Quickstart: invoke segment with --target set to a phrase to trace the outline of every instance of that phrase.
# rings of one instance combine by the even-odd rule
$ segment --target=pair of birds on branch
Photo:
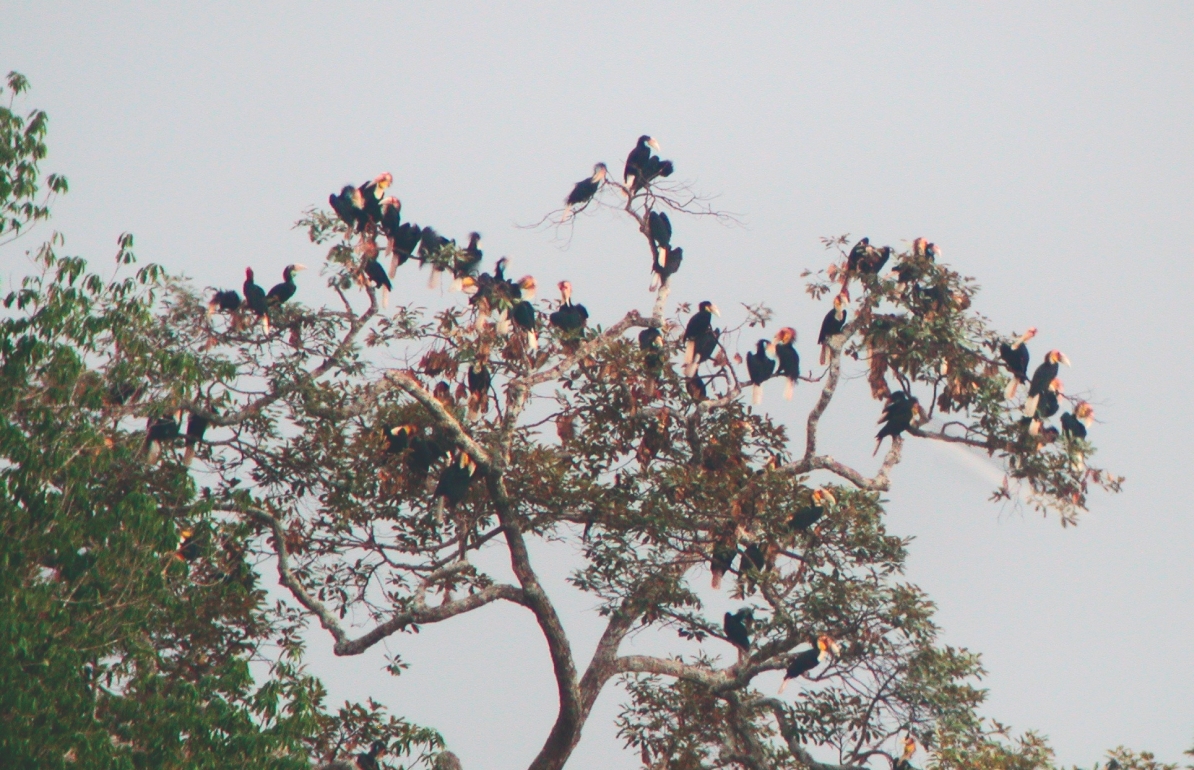
[[[791,680],[810,674],[813,670],[833,657],[841,657],[841,646],[829,635],[820,635],[810,649],[797,654],[790,661],[786,668],[779,692],[783,693]],[[733,613],[726,612],[723,621],[723,629],[725,637],[740,650],[740,658],[749,652],[755,619],[751,607],[744,607]]]
[[[245,280],[242,286],[244,298],[234,290],[216,290],[208,303],[208,316],[218,311],[232,313],[235,324],[239,325],[240,314],[244,309],[254,313],[267,334],[270,330],[269,311],[291,299],[298,289],[294,279],[296,273],[306,269],[304,264],[291,264],[284,268],[281,282],[273,286],[268,292],[255,282],[255,274],[251,267],[245,269]]]
[[[628,155],[624,167],[622,187],[626,193],[632,195],[639,190],[647,188],[657,178],[671,176],[674,171],[674,164],[669,160],[662,160],[651,151],[660,152],[660,143],[649,135],[642,135]],[[583,209],[596,195],[600,189],[607,181],[609,170],[605,163],[594,164],[592,175],[577,182],[565,200],[564,220],[570,218],[576,210]]]
[[[752,402],[758,405],[762,400],[762,384],[773,377],[786,377],[785,398],[790,400],[800,373],[800,359],[794,346],[797,335],[796,330],[790,327],[782,327],[771,340],[763,339],[759,340],[755,351],[747,354],[746,363],[749,377],[752,384]],[[700,302],[697,310],[687,323],[684,334],[685,352],[684,377],[690,380],[695,377],[701,363],[713,358],[719,341],[720,330],[713,328],[713,316],[721,316],[718,307],[708,300]],[[643,336],[649,333],[645,332],[640,337],[640,345],[645,348]]]
[[[1002,342],[999,348],[1000,358],[1011,376],[1004,396],[1009,400],[1013,399],[1021,385],[1028,385],[1021,423],[1028,426],[1029,435],[1042,437],[1046,443],[1055,440],[1059,434],[1068,438],[1085,439],[1094,419],[1094,409],[1087,401],[1080,401],[1071,412],[1064,413],[1060,419],[1061,430],[1045,426],[1045,422],[1060,412],[1060,399],[1064,392],[1064,385],[1058,377],[1060,365],[1072,365],[1067,356],[1059,350],[1050,350],[1030,378],[1028,372],[1030,356],[1026,343],[1037,335],[1037,329],[1031,326],[1026,332],[1010,342]]]

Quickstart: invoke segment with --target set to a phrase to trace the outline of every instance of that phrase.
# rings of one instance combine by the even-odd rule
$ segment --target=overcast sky
[[[986,502],[994,469],[948,448],[913,442],[888,494],[891,530],[913,537],[908,575],[938,601],[946,641],[984,652],[989,716],[1048,734],[1062,761],[1089,763],[1118,743],[1153,750],[1171,761],[1194,742],[1194,527],[1189,504],[1192,262],[1194,215],[1194,5],[1187,3],[824,4],[552,3],[498,9],[498,4],[173,5],[59,4],[44,1],[5,6],[0,32],[0,70],[21,70],[34,85],[28,104],[49,110],[51,153],[45,168],[68,175],[72,192],[56,205],[53,227],[66,233],[68,250],[108,267],[120,232],[134,232],[139,257],[194,276],[199,285],[238,286],[249,263],[271,283],[289,261],[318,264],[320,256],[291,225],[302,210],[342,186],[391,170],[407,217],[460,240],[480,229],[487,255],[509,254],[544,287],[568,277],[598,322],[649,306],[643,248],[632,228],[612,216],[581,217],[566,251],[547,234],[514,226],[539,220],[600,159],[617,169],[640,132],[657,136],[678,172],[743,220],[742,228],[684,218],[673,223],[686,257],[672,299],[716,301],[733,322],[743,301],[764,301],[801,332],[800,352],[812,362],[816,328],[827,307],[804,296],[799,271],[826,263],[818,237],[848,233],[895,245],[922,235],[942,245],[945,260],[984,285],[976,306],[1006,332],[1036,325],[1033,360],[1058,347],[1075,362],[1063,375],[1068,393],[1087,393],[1097,408],[1098,462],[1128,477],[1122,496],[1092,495],[1092,511],[1076,529]],[[540,747],[556,711],[545,650],[529,613],[494,607],[389,643],[413,668],[396,681],[380,672],[381,654],[336,661],[317,638],[312,663],[337,698],[375,698],[442,731],[469,768],[522,768]],[[827,450],[870,471],[870,436],[878,408],[854,381],[823,422]],[[605,694],[574,760],[575,767],[635,767],[614,739],[615,696]],[[584,661],[597,631],[589,599],[560,587],[569,553],[544,553]],[[772,395],[766,407],[796,427],[812,402],[811,387],[789,404]],[[19,249],[0,250],[0,278],[8,285],[28,270]],[[408,267],[396,287],[400,294],[430,303],[423,278]],[[300,276],[299,301],[324,302],[323,279],[311,271]]]

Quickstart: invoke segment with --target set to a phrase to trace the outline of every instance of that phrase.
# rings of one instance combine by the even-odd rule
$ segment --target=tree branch
[[[751,707],[761,707],[770,709],[779,726],[780,732],[794,758],[810,770],[871,770],[865,766],[832,764],[819,762],[797,741],[795,727],[787,717],[784,703],[776,698],[767,697],[758,699],[747,704]]]

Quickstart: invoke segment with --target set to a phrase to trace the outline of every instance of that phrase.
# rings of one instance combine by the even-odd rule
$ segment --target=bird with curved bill
[[[709,337],[712,330],[712,316],[720,316],[718,308],[711,302],[706,300],[700,303],[697,312],[688,320],[683,338],[686,344],[685,353],[685,377],[693,377],[701,360],[705,360],[708,356],[698,361],[696,348],[698,340]],[[715,348],[717,338],[715,334],[712,339]]]
[[[1005,390],[1005,398],[1009,400],[1014,398],[1020,384],[1029,384],[1028,368],[1030,356],[1026,343],[1038,333],[1036,327],[1030,327],[1025,332],[1010,343],[1001,343],[999,350],[1001,359],[1011,376],[1010,382]]]
[[[567,197],[563,220],[568,220],[576,211],[584,208],[595,196],[604,182],[608,173],[608,169],[604,163],[597,163],[593,168],[593,172],[591,176],[576,183],[573,189]]]
[[[822,663],[833,657],[840,657],[841,649],[837,642],[827,635],[820,635],[812,649],[797,654],[790,662],[786,669],[779,691],[782,694],[791,680],[806,675]]]
[[[749,378],[752,385],[752,404],[761,404],[763,396],[763,383],[772,377],[776,367],[776,361],[767,355],[770,342],[766,339],[759,339],[755,352],[747,352],[746,362]]]
[[[1071,365],[1069,359],[1060,351],[1055,349],[1047,353],[1044,362],[1037,367],[1029,384],[1028,396],[1024,406],[1024,413],[1030,417],[1035,415],[1040,397],[1048,390],[1052,382],[1057,378],[1060,364]]]
[[[797,336],[796,330],[791,327],[784,327],[778,330],[772,341],[771,349],[776,357],[777,365],[774,376],[786,378],[784,400],[791,400],[800,375],[800,363],[799,356],[794,346]]]
[[[633,192],[641,186],[640,181],[643,177],[652,157],[651,150],[660,151],[659,142],[648,135],[641,135],[635,146],[628,155],[624,169],[623,180],[626,187]]]
[[[753,629],[754,619],[752,607],[744,607],[733,613],[728,612],[724,613],[723,628],[726,638],[740,650],[739,657],[748,652],[751,645],[750,635]]]
[[[819,334],[818,343],[821,347],[819,363],[825,365],[829,357],[830,349],[829,342],[831,338],[842,333],[847,319],[846,307],[848,303],[848,298],[844,293],[840,293],[833,298],[833,307],[824,317]]]

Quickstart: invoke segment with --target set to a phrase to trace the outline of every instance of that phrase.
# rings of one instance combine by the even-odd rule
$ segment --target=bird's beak
[[[841,647],[836,641],[830,640],[828,644],[829,649],[830,649],[835,657],[841,657]]]
[[[306,270],[307,268],[305,265],[301,264],[297,264],[292,268],[296,272]]]
[[[710,304],[710,312],[719,317],[720,317],[720,313],[718,308],[714,305]]]
[[[776,352],[776,343],[773,341],[766,346],[766,350],[770,355],[774,356]]]
[[[821,494],[823,499],[828,500],[831,504],[836,505],[837,501],[833,494],[826,490],[822,490]]]
[[[647,145],[654,149],[656,152],[660,152],[661,148],[659,142],[653,138],[648,140]]]
[[[1071,363],[1067,356],[1062,352],[1059,356],[1060,362],[1064,364],[1068,367],[1071,366]]]

